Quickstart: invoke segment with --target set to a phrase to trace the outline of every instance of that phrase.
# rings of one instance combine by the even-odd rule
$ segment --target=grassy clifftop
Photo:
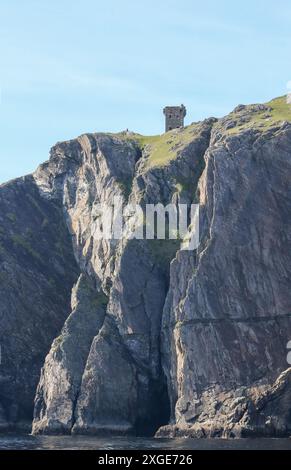
[[[253,128],[264,131],[279,125],[285,121],[291,121],[291,104],[288,104],[286,95],[274,99],[264,104],[241,105],[236,108],[228,115],[218,120],[214,127],[223,133],[230,135]],[[147,164],[148,168],[159,167],[163,167],[176,158],[199,134],[201,130],[202,122],[197,122],[183,128],[176,129],[160,135],[148,136],[144,136],[140,134],[122,132],[115,135],[116,137],[136,142],[143,151],[148,155]]]
[[[140,148],[148,154],[148,158],[147,163],[149,168],[154,167],[161,167],[168,164],[171,161],[175,159],[180,152],[190,144],[193,139],[197,136],[201,127],[201,123],[194,123],[183,128],[176,129],[160,135],[150,136],[145,136],[133,133],[128,135],[124,134],[118,134],[119,137],[137,142]]]
[[[230,135],[242,130],[246,130],[251,128],[260,129],[264,131],[281,124],[282,122],[287,121],[291,122],[291,104],[288,104],[286,95],[274,99],[262,105],[250,105],[242,107],[238,107],[225,118],[219,121],[218,125],[228,123],[229,127],[227,130]]]

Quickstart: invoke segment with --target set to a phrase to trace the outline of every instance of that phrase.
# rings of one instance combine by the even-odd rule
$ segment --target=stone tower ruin
[[[165,116],[165,132],[167,132],[173,129],[183,127],[184,125],[184,118],[186,115],[186,109],[184,105],[179,106],[168,106],[163,109],[163,112]]]

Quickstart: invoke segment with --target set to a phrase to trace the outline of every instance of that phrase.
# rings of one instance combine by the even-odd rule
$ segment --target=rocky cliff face
[[[191,253],[179,252],[171,265],[171,282],[163,314],[163,345],[166,371],[172,399],[172,418],[176,426],[160,430],[161,435],[167,431],[179,434],[222,436],[251,434],[256,431],[262,434],[283,433],[290,430],[290,409],[289,405],[282,411],[282,402],[290,397],[290,370],[278,380],[284,384],[284,393],[273,397],[273,384],[286,366],[286,346],[291,333],[290,261],[290,222],[287,214],[291,207],[289,183],[290,165],[291,125],[286,123],[263,132],[254,128],[231,134],[227,133],[227,119],[213,132],[211,142],[205,156],[206,166],[199,183],[201,211],[202,239],[195,261]],[[261,395],[270,394],[262,406]],[[272,413],[267,409],[271,400],[274,400]]]
[[[53,340],[59,333],[68,314],[71,289],[80,272],[74,257],[70,236],[63,218],[63,210],[59,201],[48,201],[42,197],[33,177],[29,176],[1,186],[0,193],[0,299],[0,339],[1,351],[0,380],[1,426],[6,427],[8,422],[12,425],[16,422],[31,422],[33,410],[33,402],[41,368]]]
[[[283,98],[268,104],[236,108],[233,113],[221,120],[210,119],[160,136],[146,138],[135,134],[89,134],[53,147],[49,161],[40,166],[33,175],[2,185],[0,189],[1,227],[0,261],[1,331],[2,361],[0,367],[0,415],[3,428],[31,418],[34,407],[33,433],[129,433],[152,434],[158,430],[158,435],[224,436],[289,434],[291,427],[291,390],[286,345],[291,338],[290,239],[289,228],[291,153],[291,114]],[[95,239],[94,231],[100,203],[112,204],[120,196],[133,205],[199,202],[201,243],[197,251],[181,251],[179,240]]]

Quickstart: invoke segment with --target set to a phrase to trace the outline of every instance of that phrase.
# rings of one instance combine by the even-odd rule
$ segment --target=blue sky
[[[220,117],[240,103],[262,102],[286,93],[286,84],[291,78],[291,2],[287,0],[246,0],[239,2],[232,0],[104,0],[0,0],[0,182],[31,172],[43,161],[47,160],[50,147],[57,141],[73,138],[85,132],[132,130],[145,134],[159,134],[164,129],[162,109],[165,105],[185,103],[188,111],[186,124],[212,115]]]

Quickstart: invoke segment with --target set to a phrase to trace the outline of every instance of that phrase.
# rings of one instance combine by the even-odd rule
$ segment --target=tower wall
[[[186,109],[184,105],[180,105],[182,106],[169,106],[165,107],[163,111],[165,116],[165,132],[167,132],[173,129],[177,128],[184,127],[184,118],[186,115]]]

